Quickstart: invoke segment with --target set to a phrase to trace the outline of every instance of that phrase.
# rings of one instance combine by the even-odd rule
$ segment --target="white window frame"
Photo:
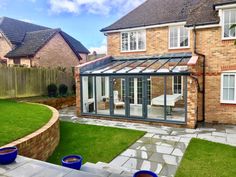
[[[183,76],[180,76],[181,77],[181,93],[180,94],[174,93],[174,78],[175,76],[172,76],[172,93],[173,93],[173,95],[180,95],[181,94],[183,96]],[[177,75],[176,75],[177,76]]]
[[[223,72],[221,75],[221,91],[220,102],[226,104],[236,104],[236,71],[229,71],[227,72]],[[223,95],[223,87],[224,89],[223,84],[224,79],[223,81],[223,79],[225,75],[234,75],[235,77],[235,83],[234,90],[235,88],[234,93],[234,98],[233,102],[232,100],[224,100]]]
[[[187,27],[186,29],[188,30],[188,46],[185,46],[181,47],[180,44],[180,28],[182,27],[186,28],[183,26],[169,26],[169,34],[167,35],[169,35],[168,39],[169,45],[169,49],[185,49],[190,48],[190,31]],[[173,28],[178,28],[178,38],[177,36],[178,40],[178,46],[176,47],[171,47],[171,34],[170,36],[171,32],[172,27]]]
[[[225,37],[224,34],[225,30],[224,27],[225,22],[224,24],[225,20],[225,12],[229,11],[236,10],[236,8],[232,8],[234,9],[226,9],[222,10],[221,14],[222,18],[221,25],[222,31],[222,35],[221,33],[222,37],[222,40],[235,40],[236,39],[236,35],[235,37]]]
[[[120,49],[121,47],[120,51],[125,53],[126,52],[141,52],[146,51],[146,30],[136,30],[134,31],[125,31],[120,33]],[[136,38],[137,48],[136,50],[130,50],[130,33],[133,32],[137,32],[135,33],[142,32],[143,32],[145,37],[144,45],[144,49],[138,49],[138,37]],[[123,50],[122,43],[123,42],[122,39],[122,34],[125,34],[123,33],[128,33],[128,50]]]

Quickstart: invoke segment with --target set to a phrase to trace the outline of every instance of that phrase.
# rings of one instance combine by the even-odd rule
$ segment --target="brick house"
[[[147,0],[141,5],[123,17],[113,24],[101,30],[107,37],[108,56],[88,63],[78,67],[76,76],[77,82],[77,91],[83,90],[81,94],[77,96],[77,110],[79,116],[99,117],[105,119],[125,120],[186,127],[194,128],[200,122],[236,124],[236,47],[233,42],[236,38],[236,29],[230,29],[231,25],[236,23],[236,1],[228,0]]]
[[[7,61],[7,65],[24,65],[28,67],[33,67],[37,66],[44,67],[64,67],[68,68],[86,62],[89,51],[80,42],[61,30],[59,29],[52,29],[45,27],[21,21],[13,19],[6,17],[2,17],[0,20],[0,60],[3,61],[3,60]]]

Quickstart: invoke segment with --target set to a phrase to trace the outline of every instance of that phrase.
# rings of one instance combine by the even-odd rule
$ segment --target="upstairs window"
[[[188,48],[189,46],[189,30],[186,28],[182,26],[177,26],[173,27],[169,27],[169,47],[170,49],[183,48]]]
[[[224,10],[223,13],[223,39],[235,39],[236,37],[236,29],[234,28],[235,29],[230,29],[230,27],[234,24],[236,24],[236,9],[232,9],[234,10]]]
[[[144,51],[146,48],[146,32],[142,30],[143,31],[139,31],[123,32],[121,34],[121,50],[122,52],[137,51]]]
[[[221,103],[232,103],[236,104],[236,97],[235,93],[236,94],[235,90],[236,86],[235,84],[236,84],[235,80],[236,78],[236,73],[223,73],[221,77]]]

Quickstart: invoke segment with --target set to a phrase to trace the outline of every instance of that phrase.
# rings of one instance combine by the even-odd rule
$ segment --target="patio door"
[[[111,97],[111,105],[112,103],[111,115],[119,116],[123,117],[127,117],[127,95],[127,86],[125,77],[111,77],[111,91],[110,89]]]
[[[129,94],[128,92],[128,97],[129,105],[128,103],[129,112],[129,116],[132,117],[143,117],[143,113],[144,99],[144,88],[143,77],[128,77],[129,89],[128,88]]]

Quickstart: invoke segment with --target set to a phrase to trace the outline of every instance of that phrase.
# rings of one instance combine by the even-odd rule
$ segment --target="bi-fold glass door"
[[[139,118],[143,118],[144,98],[144,79],[142,76],[138,77],[131,77],[127,76],[125,77],[112,77],[111,80],[111,86],[112,84],[111,90],[112,104],[113,106],[111,111],[112,115],[118,116],[131,117]]]

